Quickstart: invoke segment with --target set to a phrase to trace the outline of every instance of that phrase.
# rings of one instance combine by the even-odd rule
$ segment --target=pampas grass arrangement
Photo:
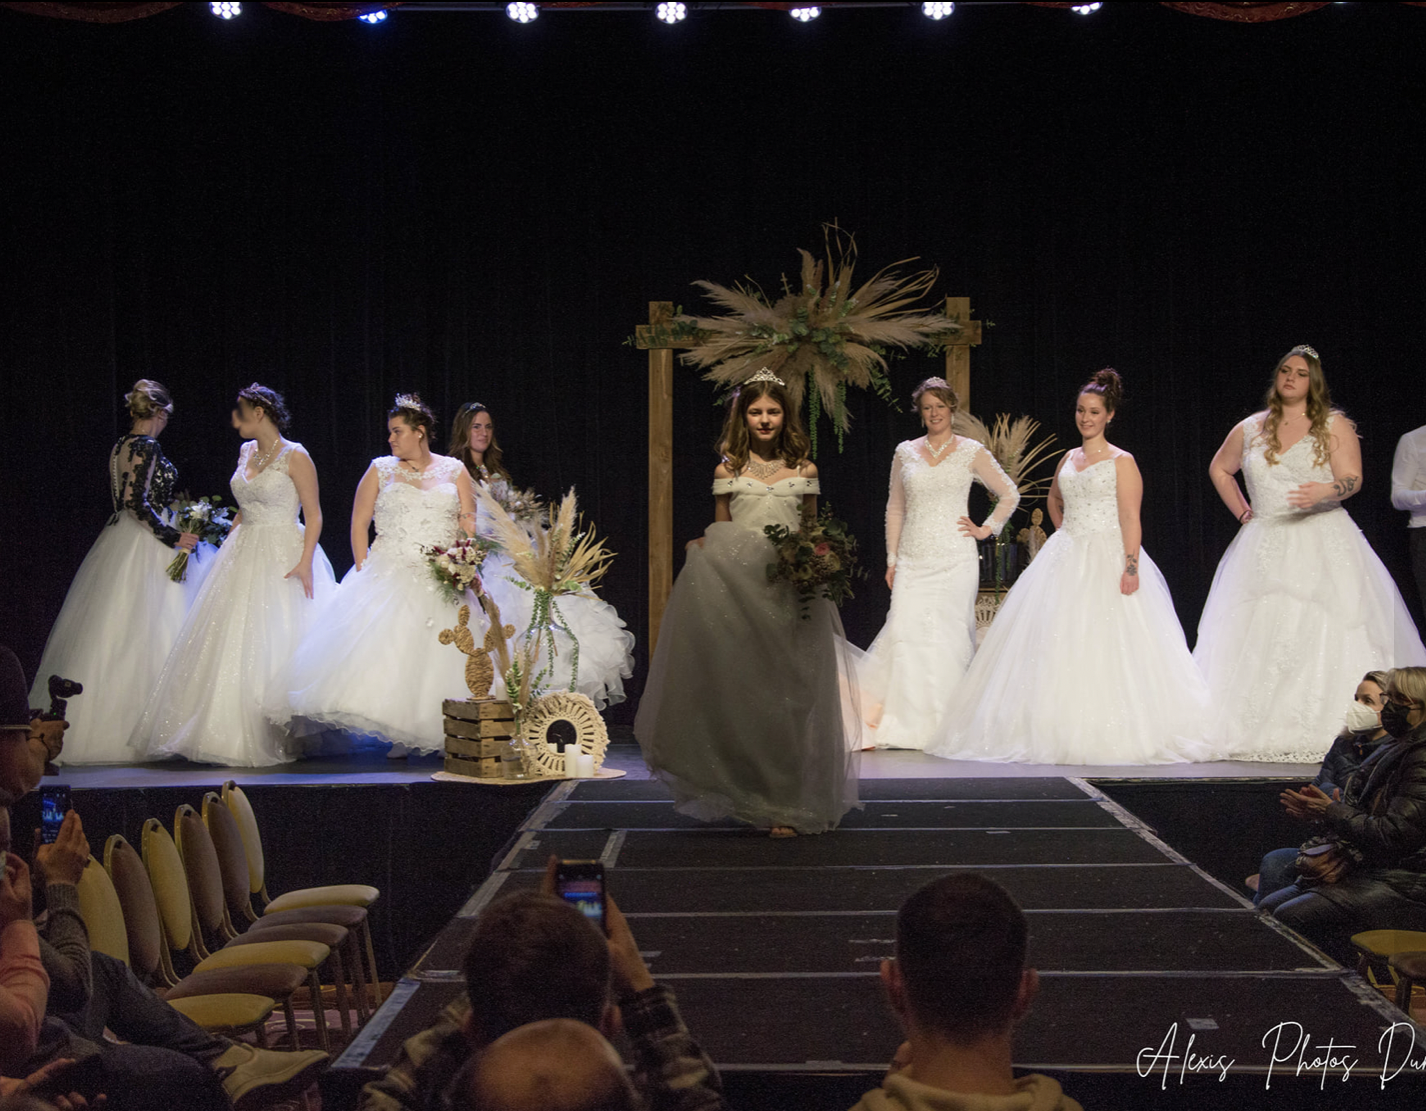
[[[1013,418],[1003,413],[996,416],[991,427],[987,427],[981,419],[965,412],[958,412],[953,419],[953,432],[981,442],[985,446],[1020,492],[1023,502],[1046,495],[1052,481],[1051,476],[1032,480],[1028,477],[1051,456],[1056,439],[1052,433],[1032,446],[1031,442],[1040,427],[1039,422],[1028,416]]]

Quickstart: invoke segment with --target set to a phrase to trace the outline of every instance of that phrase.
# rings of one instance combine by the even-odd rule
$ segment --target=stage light
[[[922,14],[933,20],[940,20],[952,14],[955,7],[954,2],[928,2],[922,4]]]
[[[214,2],[209,5],[212,14],[225,20],[230,20],[241,14],[242,4],[237,2]]]
[[[374,25],[385,21],[388,17],[388,13],[385,9],[363,14],[358,17],[361,21]]]
[[[821,13],[821,8],[816,6],[805,6],[790,9],[789,14],[795,19],[801,22],[806,23],[819,17]]]
[[[506,11],[509,18],[521,24],[528,24],[537,18],[539,14],[538,4],[527,2],[513,2],[506,5]]]
[[[1101,2],[1094,2],[1090,3],[1075,4],[1071,5],[1071,10],[1077,14],[1086,15],[1091,14],[1097,11],[1103,6]]]
[[[667,24],[672,25],[682,21],[687,17],[687,9],[685,4],[680,2],[662,2],[657,5],[656,14],[658,19]]]

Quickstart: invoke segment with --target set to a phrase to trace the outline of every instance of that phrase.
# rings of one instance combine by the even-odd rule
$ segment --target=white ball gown
[[[1306,510],[1290,507],[1286,496],[1305,482],[1333,482],[1329,463],[1315,463],[1313,440],[1307,435],[1268,464],[1261,415],[1244,420],[1242,468],[1254,517],[1241,527],[1220,560],[1199,624],[1195,657],[1207,680],[1212,698],[1211,738],[1233,759],[1316,764],[1327,750],[1322,740],[1340,730],[1342,706],[1349,704],[1361,676],[1371,669],[1426,665],[1426,650],[1391,576],[1339,501],[1328,501]]]
[[[457,479],[464,466],[457,460],[439,455],[419,474],[399,467],[395,456],[373,460],[380,481],[374,516],[377,534],[362,569],[352,568],[318,612],[287,673],[285,718],[299,734],[335,728],[357,737],[402,744],[423,752],[440,752],[444,746],[442,700],[470,697],[464,678],[466,655],[438,640],[440,630],[456,625],[458,609],[440,590],[421,548],[450,545],[457,539],[460,508]]]
[[[180,535],[167,518],[178,474],[152,437],[126,433],[110,452],[110,489],[113,514],[79,567],[45,647],[30,695],[31,707],[49,706],[48,679],[53,673],[82,683],[85,692],[68,702],[66,742],[58,763],[77,764],[130,762],[134,755],[128,744],[204,576],[204,555],[194,552],[184,583],[174,583],[166,573]]]
[[[288,470],[294,452],[306,452],[299,444],[290,444],[250,479],[247,473],[256,443],[244,442],[230,486],[243,517],[220,549],[133,736],[133,747],[142,759],[184,757],[193,761],[232,766],[266,766],[294,760],[285,731],[269,721],[265,709],[275,679],[281,674],[320,604],[336,586],[331,564],[319,546],[312,559],[313,599],[307,599],[299,578],[283,578],[300,561],[304,548],[304,527],[298,520],[300,498]]]
[[[960,531],[958,521],[967,514],[971,482],[980,481],[998,501],[986,522],[997,535],[1018,504],[1018,491],[983,444],[960,436],[948,454],[934,460],[921,440],[901,442],[894,454],[886,516],[888,564],[897,570],[886,624],[857,665],[866,741],[878,748],[925,749],[942,727],[975,649],[975,601],[980,577],[977,541]]]
[[[852,667],[837,610],[829,601],[813,601],[808,620],[801,617],[796,594],[788,583],[770,583],[765,570],[775,555],[762,529],[770,523],[796,527],[805,495],[819,493],[818,480],[791,476],[770,486],[745,476],[714,481],[713,494],[731,494],[731,521],[710,524],[702,547],[692,546],[670,596],[634,729],[649,768],[675,793],[678,810],[708,822],[730,816],[759,827],[788,826],[806,834],[830,830],[857,801],[859,718],[849,679]]]
[[[1110,458],[1076,472],[1067,455],[1057,477],[1066,512],[1061,527],[1049,538],[1005,598],[966,675],[946,727],[927,751],[951,759],[1066,765],[1139,765],[1212,759],[1206,737],[1207,689],[1190,655],[1163,576],[1145,551],[1140,550],[1138,591],[1128,596],[1119,591],[1125,556],[1118,513],[1116,461]]]
[[[576,644],[579,662],[574,690],[589,696],[599,710],[625,700],[623,681],[632,675],[634,638],[613,606],[591,593],[560,596],[556,603],[564,625],[556,631],[555,671],[546,684],[550,690],[569,690]],[[489,551],[481,567],[481,580],[487,594],[498,604],[502,623],[515,626],[517,637],[523,635],[530,623],[534,600],[532,591],[515,569],[509,556],[500,550]],[[477,501],[477,534],[493,539],[492,514],[483,502]],[[503,677],[497,676],[492,692],[494,697],[505,697]],[[503,478],[487,484],[498,498]],[[490,620],[481,613],[481,628],[488,629]],[[540,661],[542,667],[548,662],[543,655]]]

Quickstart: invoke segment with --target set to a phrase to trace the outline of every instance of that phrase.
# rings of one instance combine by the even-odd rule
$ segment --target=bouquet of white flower
[[[180,532],[197,534],[201,542],[207,542],[216,547],[221,545],[232,528],[231,510],[221,504],[221,496],[215,495],[197,499],[187,505],[175,506],[174,525]],[[176,582],[182,582],[186,576],[187,568],[191,552],[180,549],[167,567],[169,578]]]
[[[434,546],[423,548],[429,567],[442,590],[452,604],[464,603],[466,590],[473,590],[478,597],[483,590],[479,575],[485,556],[494,546],[490,541],[477,537],[461,539],[448,547]]]

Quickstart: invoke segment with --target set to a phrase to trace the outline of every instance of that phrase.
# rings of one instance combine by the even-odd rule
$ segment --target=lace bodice
[[[1278,462],[1272,465],[1266,460],[1267,441],[1261,432],[1261,418],[1255,415],[1242,423],[1244,441],[1242,467],[1254,519],[1296,517],[1309,513],[1329,511],[1340,507],[1340,500],[1328,499],[1309,509],[1294,508],[1287,503],[1287,496],[1300,485],[1312,482],[1332,483],[1333,477],[1329,463],[1316,464],[1314,457],[1314,441],[1310,433],[1278,455]]]
[[[458,460],[437,455],[423,473],[418,474],[402,468],[395,457],[385,456],[373,461],[380,483],[375,509],[376,538],[370,549],[371,557],[380,561],[396,561],[424,571],[426,561],[420,549],[427,546],[446,546],[457,540],[460,506],[457,478],[464,468]]]
[[[288,444],[249,481],[246,476],[249,463],[256,448],[255,441],[247,441],[242,446],[237,467],[230,481],[230,488],[242,514],[242,522],[245,527],[261,527],[273,525],[294,525],[301,507],[300,498],[288,470],[291,452],[302,449],[300,444]]]
[[[817,478],[789,477],[769,485],[746,475],[730,479],[715,479],[713,486],[714,495],[730,494],[730,511],[733,525],[759,532],[767,525],[780,525],[795,529],[799,524],[804,496],[820,494],[820,486]]]
[[[973,481],[980,481],[997,501],[993,511],[984,523],[997,535],[1019,503],[1019,492],[981,442],[962,437],[949,454],[933,465],[918,447],[918,441],[901,442],[894,453],[886,518],[888,563],[893,566],[899,556],[916,559],[941,558],[956,552],[967,558],[975,559],[974,540],[959,530],[959,519],[967,514],[969,490]]]
[[[1064,502],[1064,518],[1061,527],[1072,535],[1084,535],[1120,531],[1117,497],[1117,469],[1114,458],[1102,460],[1077,473],[1067,454],[1058,474],[1059,489]]]
[[[112,522],[121,512],[128,510],[160,540],[171,547],[179,540],[180,533],[168,524],[164,515],[172,499],[177,480],[176,468],[163,454],[155,438],[130,433],[121,437],[110,453],[110,489],[113,512]]]

